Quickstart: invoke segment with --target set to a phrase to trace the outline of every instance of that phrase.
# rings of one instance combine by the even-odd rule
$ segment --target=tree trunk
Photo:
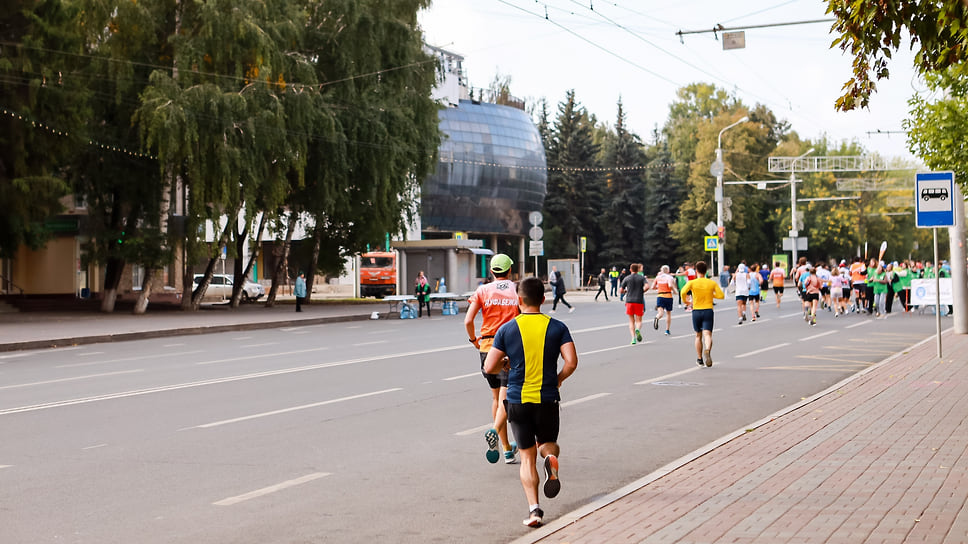
[[[261,237],[267,221],[267,214],[263,212],[259,225],[254,238],[255,246],[249,259],[244,269],[241,273],[241,276],[247,278],[259,256],[261,252]],[[233,299],[233,308],[239,304]],[[241,250],[239,254],[241,256]]]
[[[307,272],[307,295],[306,300],[302,303],[307,304],[311,304],[311,295],[315,281],[318,259],[321,246],[322,229],[318,223],[314,231],[314,245],[311,262],[309,264]]]
[[[244,247],[248,236],[248,223],[240,232],[234,231],[236,255],[233,266],[233,284],[232,293],[230,299],[230,308],[237,308],[240,302],[246,277],[243,274],[243,263],[241,259],[244,251]]]
[[[104,288],[100,311],[106,313],[113,313],[117,297],[118,287],[125,264],[124,260],[113,258],[108,260],[106,266]]]
[[[266,307],[274,307],[276,295],[278,289],[280,276],[284,273],[288,259],[289,251],[294,230],[298,216],[296,212],[290,210],[290,216],[287,225],[286,237],[283,246],[282,254],[273,272],[270,290],[267,296]]]
[[[135,305],[132,313],[136,315],[141,315],[145,313],[148,306],[151,287],[155,274],[155,270],[150,268],[145,270],[144,278],[142,284],[142,288],[135,303]]]
[[[198,310],[210,283],[218,257],[217,256],[210,259],[207,265],[202,279],[196,292],[192,293],[191,302],[191,306],[193,310]],[[237,218],[241,205],[230,214],[226,216],[228,217],[226,224],[217,240],[216,247],[217,248],[216,255],[221,252],[221,249],[226,246],[229,235],[232,229],[233,218]]]

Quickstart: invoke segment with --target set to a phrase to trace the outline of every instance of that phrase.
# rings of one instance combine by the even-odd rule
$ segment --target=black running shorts
[[[520,449],[527,449],[533,447],[538,443],[543,444],[553,442],[557,442],[560,422],[559,417],[559,402],[545,402],[540,404],[530,403],[507,403],[508,423],[512,430],[515,441]]]
[[[483,371],[485,361],[487,356],[487,352],[480,352],[481,366],[482,374],[487,381],[490,388],[493,389],[498,389],[501,387],[507,387],[508,381],[508,372],[506,369],[497,374],[489,374]]]

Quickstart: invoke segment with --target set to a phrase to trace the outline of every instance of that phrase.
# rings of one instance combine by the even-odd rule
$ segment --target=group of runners
[[[493,424],[484,434],[486,445],[485,458],[492,463],[497,463],[503,455],[506,464],[515,464],[520,453],[519,477],[529,506],[528,516],[523,522],[527,527],[542,526],[544,513],[540,504],[538,466],[544,473],[543,494],[548,498],[555,498],[560,491],[559,466],[559,387],[577,369],[578,357],[570,332],[564,323],[540,312],[545,301],[544,284],[538,277],[527,277],[516,284],[509,279],[513,261],[506,254],[496,254],[491,259],[489,268],[496,280],[479,287],[470,298],[464,322],[469,340],[479,351],[482,373],[491,391],[491,412]],[[479,335],[476,330],[475,318],[480,311],[483,316]],[[516,442],[509,440],[508,426],[512,432]],[[559,357],[564,361],[560,372],[557,364]]]

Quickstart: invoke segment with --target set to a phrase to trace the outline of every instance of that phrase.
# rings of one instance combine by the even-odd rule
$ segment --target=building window
[[[132,267],[132,290],[137,291],[141,290],[144,277],[145,270],[143,265],[137,264],[133,264]]]

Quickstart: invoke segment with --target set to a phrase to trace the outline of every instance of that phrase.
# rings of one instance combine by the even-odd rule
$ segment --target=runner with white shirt
[[[733,281],[735,288],[735,297],[737,305],[738,324],[742,324],[746,319],[746,304],[749,293],[749,271],[745,262],[741,262],[738,266],[736,271],[733,276]]]

